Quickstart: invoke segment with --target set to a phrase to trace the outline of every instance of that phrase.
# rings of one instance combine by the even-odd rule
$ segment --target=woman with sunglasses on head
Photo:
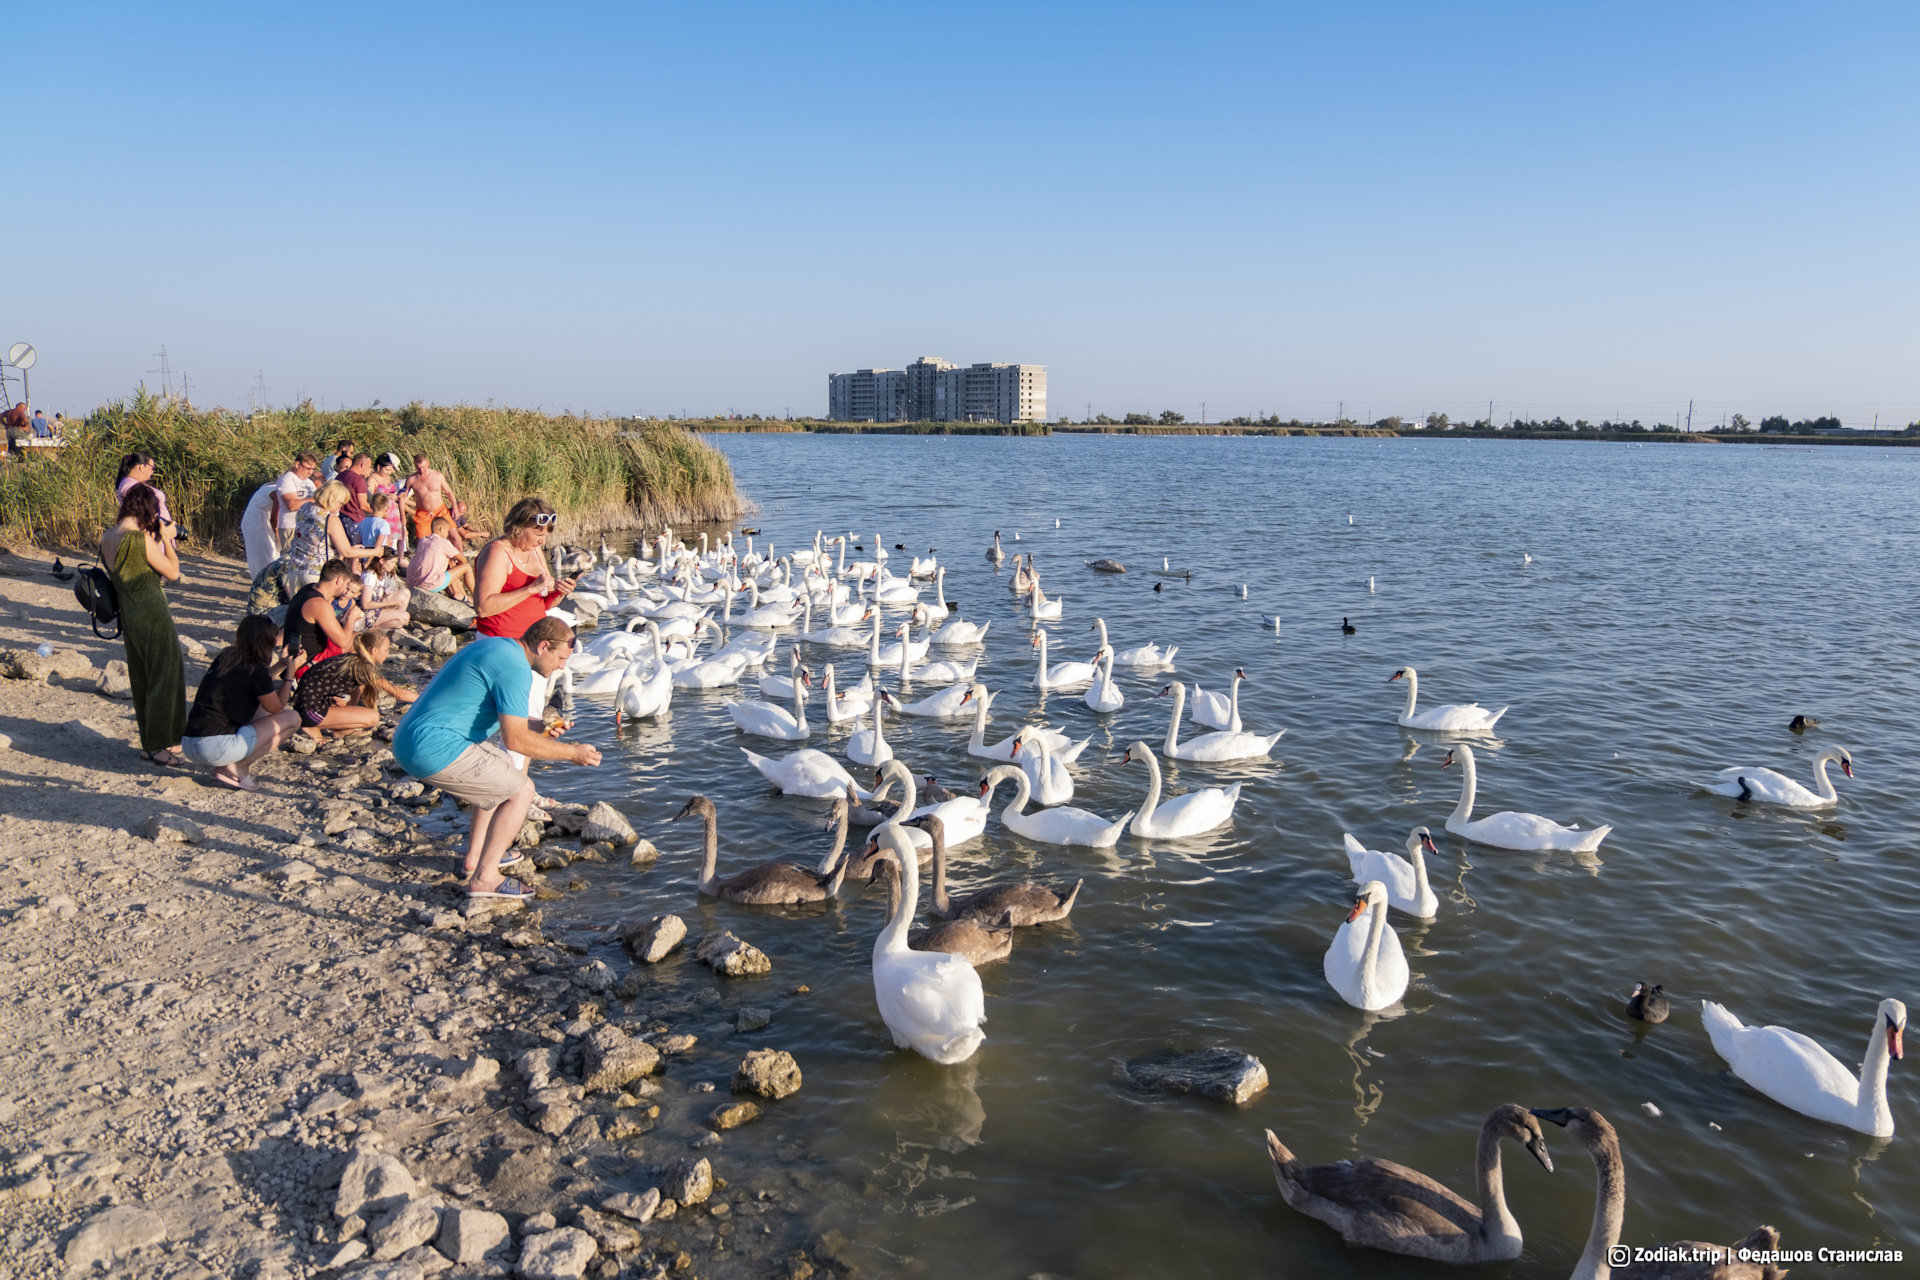
[[[515,504],[507,515],[501,535],[484,546],[476,560],[477,629],[481,635],[518,639],[553,606],[575,589],[574,579],[554,580],[548,569],[544,549],[557,518],[548,502],[538,497],[528,497]]]

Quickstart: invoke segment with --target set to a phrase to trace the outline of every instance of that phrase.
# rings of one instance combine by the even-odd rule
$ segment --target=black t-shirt
[[[335,606],[321,594],[318,584],[309,584],[298,592],[289,603],[283,628],[291,650],[296,645],[304,648],[310,664],[329,643],[328,636],[319,623],[305,618],[305,605],[317,599],[331,608]]]
[[[208,669],[199,687],[186,721],[184,736],[197,738],[227,736],[236,733],[239,727],[251,722],[260,712],[259,698],[275,691],[276,683],[265,667],[248,663],[239,663],[217,675],[225,651]]]

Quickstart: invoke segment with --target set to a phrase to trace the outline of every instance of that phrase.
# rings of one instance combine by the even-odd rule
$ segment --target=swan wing
[[[1508,811],[1457,824],[1449,820],[1448,829],[1473,840],[1496,847],[1518,850],[1592,851],[1612,829],[1609,825],[1586,831],[1562,825],[1535,814]]]
[[[1360,974],[1366,939],[1366,922],[1363,916],[1359,921],[1342,924],[1331,941],[1323,960],[1323,973],[1327,981],[1346,1003],[1361,1006]]]
[[[1476,704],[1444,704],[1419,711],[1411,716],[1403,716],[1398,719],[1403,726],[1433,731],[1467,731],[1488,729],[1508,709],[1503,707],[1498,713],[1491,713]]]
[[[1179,744],[1174,754],[1176,758],[1199,762],[1218,762],[1261,757],[1268,754],[1284,730],[1270,738],[1260,735],[1225,730],[1199,736]]]
[[[1716,1052],[1726,1061],[1736,1076],[1779,1104],[1829,1123],[1852,1126],[1857,1115],[1860,1080],[1818,1043],[1803,1034],[1777,1026],[1747,1027],[1717,1003],[1703,1000],[1703,1018]]]
[[[1410,862],[1399,856],[1385,851],[1363,851],[1359,855],[1348,851],[1354,882],[1361,884],[1376,880],[1382,883],[1388,891],[1390,905],[1411,912],[1416,904],[1417,886],[1414,869]]]
[[[1240,783],[1230,789],[1208,788],[1185,794],[1163,802],[1155,809],[1148,833],[1163,838],[1175,838],[1199,834],[1214,829],[1230,821],[1239,797]]]

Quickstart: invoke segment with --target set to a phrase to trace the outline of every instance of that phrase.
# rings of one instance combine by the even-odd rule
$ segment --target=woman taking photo
[[[181,747],[188,760],[215,768],[214,778],[224,784],[247,792],[259,789],[248,768],[275,749],[287,734],[299,727],[300,715],[290,707],[294,655],[276,656],[282,630],[270,617],[255,614],[241,619],[232,644],[217,656],[202,679],[186,721]]]
[[[152,456],[140,451],[124,455],[120,463],[115,490],[116,504],[124,499],[128,491],[135,485],[145,485],[152,489],[157,499],[160,523],[167,531],[170,539],[177,537],[173,518],[169,510],[164,492],[151,484],[155,470],[155,461]]]
[[[476,561],[477,630],[483,635],[519,639],[533,623],[574,589],[574,579],[555,580],[549,573],[543,551],[557,518],[550,504],[540,497],[528,497],[515,504],[506,517],[502,535],[485,545]]]
[[[288,552],[289,564],[286,587],[290,596],[317,581],[322,566],[329,560],[339,559],[351,564],[378,556],[380,549],[355,546],[349,538],[340,513],[351,495],[346,485],[333,481],[322,487],[313,501],[300,508],[296,521],[294,536]]]
[[[183,735],[186,713],[182,652],[160,580],[180,580],[180,564],[172,539],[163,535],[158,493],[142,482],[129,486],[120,504],[118,522],[103,532],[100,551],[117,593],[134,709],[144,757],[155,764],[178,765],[185,759],[176,748]]]

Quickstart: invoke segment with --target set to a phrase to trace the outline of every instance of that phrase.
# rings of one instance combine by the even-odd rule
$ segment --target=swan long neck
[[[1596,1168],[1595,1206],[1589,1238],[1569,1280],[1605,1280],[1612,1273],[1607,1254],[1619,1241],[1623,1226],[1625,1208],[1624,1167],[1617,1140],[1609,1135],[1589,1152]]]
[[[1002,821],[1021,815],[1031,797],[1031,784],[1025,770],[1017,765],[1001,765],[988,774],[990,787],[997,787],[1000,781],[1013,780],[1015,787],[1013,798],[1002,811]]]
[[[944,567],[936,572],[935,580],[938,605],[944,610],[949,608],[944,596]]]
[[[943,830],[929,833],[932,843],[933,876],[932,907],[934,913],[942,917],[948,917],[952,906],[946,885],[946,874],[947,856]]]
[[[703,867],[698,885],[699,891],[710,893],[716,880],[717,864],[717,813],[710,808],[704,815],[704,831],[705,835]]]
[[[805,697],[801,673],[796,665],[792,671],[790,681],[792,689],[793,717],[798,730],[804,733],[808,730],[805,707]]]
[[[1239,731],[1241,724],[1238,701],[1242,678],[1236,673],[1231,686],[1229,704],[1229,727],[1235,731]]]
[[[1499,1127],[1491,1120],[1482,1127],[1478,1140],[1476,1155],[1476,1180],[1481,1216],[1481,1235],[1483,1240],[1499,1237],[1521,1238],[1521,1228],[1510,1212],[1504,1197],[1504,1180],[1500,1145],[1501,1135]]]
[[[884,712],[886,699],[877,695],[874,702],[874,744],[876,752],[885,745],[883,725]]]
[[[1477,784],[1477,772],[1475,758],[1470,749],[1462,747],[1456,749],[1456,758],[1462,770],[1462,789],[1460,798],[1449,821],[1464,822],[1469,820],[1476,800]]]
[[[1382,899],[1369,903],[1368,935],[1360,978],[1363,992],[1375,986],[1379,958],[1386,927],[1387,903]]]
[[[1042,629],[1037,632],[1037,640],[1039,671],[1041,687],[1046,687],[1049,663],[1048,658],[1048,639],[1046,631]]]
[[[1185,697],[1184,682],[1175,681],[1172,686],[1174,703],[1162,752],[1172,758],[1177,748],[1180,723],[1184,711]]]
[[[908,949],[908,936],[911,920],[917,911],[918,888],[918,860],[911,843],[897,823],[887,823],[880,831],[881,844],[896,855],[899,865],[899,879],[902,891],[900,905],[877,940],[876,949],[894,953],[905,953]]]
[[[1835,785],[1828,775],[1828,764],[1836,758],[1831,752],[1824,752],[1815,759],[1813,774],[1816,784],[1816,793],[1826,802],[1836,802],[1838,797]]]
[[[972,748],[984,748],[984,738],[988,717],[986,698],[982,695],[975,694],[974,699],[976,707],[973,730],[969,745]]]
[[[1886,1028],[1881,1014],[1876,1011],[1873,1028],[1862,1062],[1858,1099],[1856,1104],[1857,1124],[1867,1124],[1874,1133],[1889,1134],[1894,1130],[1887,1094],[1887,1081],[1890,1059]]]
[[[1403,716],[1409,719],[1414,715],[1417,701],[1418,679],[1416,670],[1409,668],[1405,670],[1404,678],[1407,686],[1407,698]]]
[[[1103,649],[1109,645],[1108,635],[1106,625],[1103,618],[1096,618],[1095,625],[1099,632],[1100,636],[1100,645]]]
[[[830,850],[820,862],[817,873],[822,876],[829,874],[840,860],[844,851],[849,831],[850,820],[848,807],[843,804],[840,808],[834,841]]]
[[[911,621],[902,631],[898,677],[903,685],[910,683],[911,667]]]
[[[1149,773],[1149,786],[1146,798],[1136,815],[1138,821],[1142,823],[1150,822],[1161,798],[1162,788],[1162,775],[1157,759],[1150,751],[1143,756]]]
[[[1414,871],[1416,900],[1423,902],[1431,896],[1431,892],[1427,866],[1424,855],[1424,848],[1417,840],[1409,851]]]

